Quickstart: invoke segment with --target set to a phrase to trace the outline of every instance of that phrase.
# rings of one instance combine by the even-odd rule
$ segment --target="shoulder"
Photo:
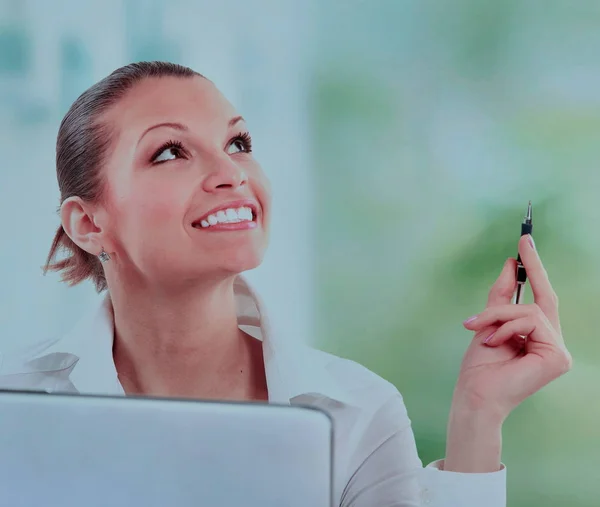
[[[359,363],[311,348],[310,355],[313,363],[326,371],[326,376],[334,387],[331,391],[327,385],[324,389],[328,400],[319,403],[318,407],[327,411],[332,418],[335,426],[336,457],[351,476],[361,469],[367,476],[371,473],[365,470],[365,463],[382,462],[389,472],[396,470],[402,475],[405,466],[414,469],[420,467],[412,427],[402,396],[397,388],[391,383]],[[363,473],[361,481],[366,477]]]
[[[25,369],[27,364],[39,357],[52,348],[60,339],[54,338],[39,341],[31,344],[21,346],[0,352],[0,375],[5,374],[10,374]]]
[[[371,411],[376,411],[391,400],[396,400],[403,404],[401,394],[394,385],[366,367],[352,360],[343,358],[314,348],[310,348],[308,354],[310,362],[313,366],[311,370],[316,366],[324,369],[338,396],[343,397],[341,401]]]
[[[112,340],[112,316],[108,296],[103,296],[92,304],[79,316],[75,320],[67,330],[56,336],[43,339],[24,345],[20,344],[9,349],[0,351],[3,362],[25,362],[37,359],[43,356],[59,352],[77,354],[85,351],[88,343],[101,339],[108,335]]]
[[[2,356],[6,358],[25,360],[31,360],[43,354],[47,350],[52,348],[56,343],[60,341],[59,337],[54,337],[36,341],[31,343],[11,348],[2,352]]]

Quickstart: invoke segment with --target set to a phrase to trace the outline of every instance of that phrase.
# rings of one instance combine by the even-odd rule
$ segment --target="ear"
[[[102,230],[95,222],[94,217],[93,208],[78,197],[70,197],[62,203],[60,213],[63,228],[71,240],[79,247],[83,250],[91,254],[96,255],[100,254],[103,246],[102,241]]]

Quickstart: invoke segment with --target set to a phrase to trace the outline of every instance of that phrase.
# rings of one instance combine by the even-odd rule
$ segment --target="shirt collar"
[[[238,276],[234,284],[239,327],[255,338],[262,341],[265,367],[270,403],[289,404],[293,399],[303,395],[314,395],[323,396],[344,404],[352,404],[353,400],[350,392],[334,377],[329,369],[332,356],[314,351],[305,345],[287,342],[284,334],[273,330],[263,303],[260,298],[243,277]],[[112,358],[112,348],[114,333],[112,306],[108,294],[94,305],[68,334],[46,347],[17,371],[9,365],[9,370],[0,373],[28,373],[34,370],[48,374],[68,373],[69,379],[78,391],[84,393],[123,393]]]

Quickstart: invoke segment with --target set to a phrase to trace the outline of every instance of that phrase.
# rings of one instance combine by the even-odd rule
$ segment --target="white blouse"
[[[283,335],[272,331],[260,300],[241,276],[237,278],[235,288],[239,327],[250,335],[262,341],[269,399],[273,403],[312,405],[329,413],[334,421],[334,499],[342,507],[506,507],[506,468],[494,473],[468,474],[441,471],[441,460],[424,468],[418,456],[410,421],[401,395],[394,386],[355,362],[339,358],[302,345],[288,343]],[[57,340],[43,343],[17,356],[0,357],[0,388],[46,390],[50,392],[76,392],[84,394],[126,395],[118,379],[112,355],[114,329],[111,300],[106,296],[69,334]]]

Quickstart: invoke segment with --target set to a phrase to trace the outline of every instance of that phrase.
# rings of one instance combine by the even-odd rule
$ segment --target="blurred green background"
[[[423,1],[354,2],[351,10],[331,5],[320,18],[322,51],[312,95],[314,153],[318,210],[318,323],[321,342],[327,350],[361,362],[395,384],[404,395],[424,463],[444,456],[445,422],[461,357],[472,336],[462,328],[462,320],[483,309],[488,291],[507,257],[515,256],[521,221],[529,199],[533,200],[535,241],[560,300],[564,336],[574,358],[574,370],[518,407],[505,425],[503,459],[508,469],[510,507],[600,506],[598,454],[600,450],[600,344],[594,324],[600,299],[599,176],[600,102],[600,2],[515,1],[491,2],[460,0],[451,2]]]
[[[319,0],[198,1],[123,0],[89,1],[0,0],[0,143],[9,180],[0,187],[0,225],[4,232],[0,316],[4,331],[2,347],[62,330],[94,295],[90,288],[67,289],[40,279],[39,270],[56,226],[56,188],[52,156],[57,126],[68,105],[88,86],[119,66],[140,59],[166,59],[189,65],[215,81],[251,121],[257,154],[268,170],[280,198],[272,258],[261,282],[278,315],[300,334],[315,333],[318,347],[362,363],[395,384],[404,395],[424,463],[443,457],[446,419],[460,361],[470,339],[461,322],[483,308],[488,290],[508,256],[514,256],[527,201],[533,200],[536,243],[559,297],[565,338],[574,358],[574,370],[521,405],[505,424],[503,461],[508,465],[510,507],[588,507],[600,505],[600,344],[593,324],[600,299],[600,221],[598,156],[600,149],[600,1],[520,0],[485,2],[474,0]],[[280,298],[281,279],[291,280],[301,296]]]

